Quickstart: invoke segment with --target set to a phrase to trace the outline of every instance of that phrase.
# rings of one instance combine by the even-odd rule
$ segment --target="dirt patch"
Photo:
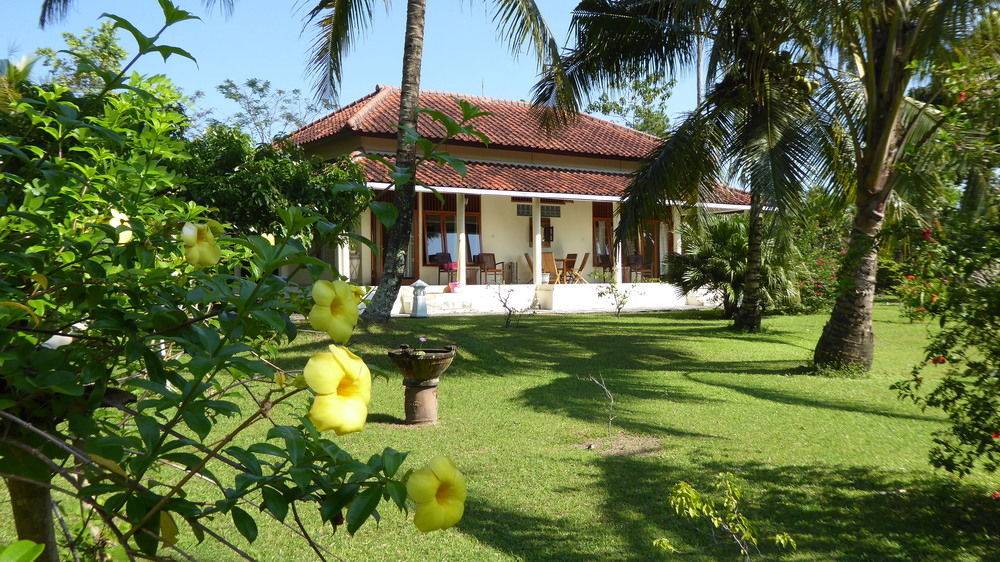
[[[603,456],[632,456],[643,457],[652,455],[662,449],[662,444],[659,438],[641,435],[629,435],[621,432],[617,435],[613,436],[610,440],[606,437],[590,440],[575,444],[572,446],[582,449],[590,450]]]

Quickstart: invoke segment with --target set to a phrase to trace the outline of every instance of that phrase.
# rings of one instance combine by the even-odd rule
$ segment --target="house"
[[[502,290],[514,291],[513,302],[556,310],[593,310],[607,308],[596,295],[600,283],[615,279],[620,283],[658,277],[665,253],[680,250],[679,226],[683,209],[672,205],[660,220],[651,221],[618,251],[611,244],[617,207],[632,172],[659,142],[659,138],[586,114],[567,127],[551,134],[541,128],[528,102],[428,91],[421,91],[420,105],[458,118],[458,97],[492,114],[474,120],[473,125],[490,139],[488,145],[473,136],[461,136],[446,144],[447,151],[466,162],[467,176],[436,165],[424,165],[417,178],[442,196],[418,186],[407,272],[410,283],[418,278],[430,284],[428,302],[432,312],[467,312],[503,310],[498,301]],[[400,89],[380,85],[372,93],[294,132],[290,139],[309,153],[331,158],[352,153],[394,155]],[[332,251],[327,257],[356,283],[376,284],[382,263],[369,249],[359,245]],[[689,300],[671,285],[644,286],[643,297],[633,299],[633,308],[659,308],[686,304]],[[549,251],[556,259],[575,254],[582,284],[554,284],[556,275],[543,274]],[[702,204],[713,212],[741,212],[748,209],[749,198],[743,191],[720,187],[714,200]],[[369,185],[380,192],[378,199],[392,201],[388,170],[382,165],[365,159]],[[362,217],[359,232],[381,247],[387,232],[372,216]],[[431,118],[421,115],[417,132],[428,138],[440,137]],[[494,273],[483,277],[480,265],[491,254],[498,265]],[[403,290],[396,309],[406,314],[411,291]],[[444,292],[447,282],[460,283],[463,290],[452,295]]]

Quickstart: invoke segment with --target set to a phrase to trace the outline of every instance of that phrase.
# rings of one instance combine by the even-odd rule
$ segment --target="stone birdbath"
[[[456,346],[451,345],[440,348],[416,349],[404,344],[395,349],[389,351],[388,355],[396,367],[403,373],[405,423],[413,425],[431,425],[437,423],[437,412],[438,408],[437,391],[440,376],[451,364],[456,354]]]

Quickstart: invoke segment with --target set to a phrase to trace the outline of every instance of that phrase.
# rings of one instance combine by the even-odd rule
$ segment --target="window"
[[[594,264],[603,267],[611,267],[613,250],[612,221],[613,208],[611,202],[593,202],[592,207],[593,229],[593,246]]]
[[[432,259],[434,255],[441,252],[449,253],[453,261],[458,261],[458,235],[456,217],[456,195],[444,195],[441,202],[434,194],[422,194],[424,207],[423,230],[424,237],[423,252],[424,265],[434,266]],[[470,263],[482,252],[479,196],[467,196],[466,215],[466,259]]]

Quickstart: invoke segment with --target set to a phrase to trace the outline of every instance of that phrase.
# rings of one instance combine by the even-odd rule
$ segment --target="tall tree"
[[[873,359],[872,311],[878,258],[878,243],[889,203],[900,183],[901,173],[913,151],[905,147],[928,136],[919,119],[927,111],[908,102],[905,95],[914,76],[932,62],[947,56],[950,45],[971,33],[982,14],[1000,6],[996,0],[899,0],[833,0],[815,4],[810,10],[812,25],[801,29],[800,41],[810,49],[829,86],[827,100],[848,143],[848,156],[853,165],[853,200],[856,210],[847,253],[840,274],[840,294],[813,354],[815,364],[835,366],[855,365],[868,369]],[[830,62],[830,52],[838,59]],[[843,75],[855,79],[846,82]]]
[[[735,327],[749,331],[759,330],[761,314],[760,297],[761,246],[764,234],[762,216],[765,204],[785,209],[792,207],[802,192],[802,182],[812,150],[807,129],[810,115],[808,100],[812,84],[803,77],[808,67],[796,61],[790,18],[794,16],[781,1],[682,2],[614,0],[586,0],[576,7],[573,23],[577,43],[556,66],[552,66],[536,88],[536,103],[556,104],[548,117],[558,125],[590,89],[628,76],[669,74],[698,61],[699,38],[704,32],[711,41],[708,70],[709,81],[714,82],[699,105],[672,132],[634,176],[623,200],[616,237],[620,240],[632,235],[647,219],[661,215],[668,201],[682,201],[692,204],[711,195],[720,182],[735,176],[751,189],[751,205],[746,274],[741,306],[735,318]]]
[[[103,21],[97,29],[87,27],[81,36],[66,32],[61,34],[66,46],[65,50],[56,51],[52,48],[38,48],[35,54],[40,58],[43,66],[48,68],[50,75],[46,81],[65,86],[78,93],[97,93],[105,83],[91,70],[83,70],[79,64],[80,59],[65,53],[69,51],[84,56],[102,69],[113,71],[120,70],[128,53],[118,42],[117,29],[111,21]]]
[[[638,78],[618,84],[612,92],[604,92],[586,107],[586,112],[606,115],[634,129],[663,138],[667,136],[670,126],[670,120],[668,114],[668,103],[675,81],[652,75],[642,78]]]

